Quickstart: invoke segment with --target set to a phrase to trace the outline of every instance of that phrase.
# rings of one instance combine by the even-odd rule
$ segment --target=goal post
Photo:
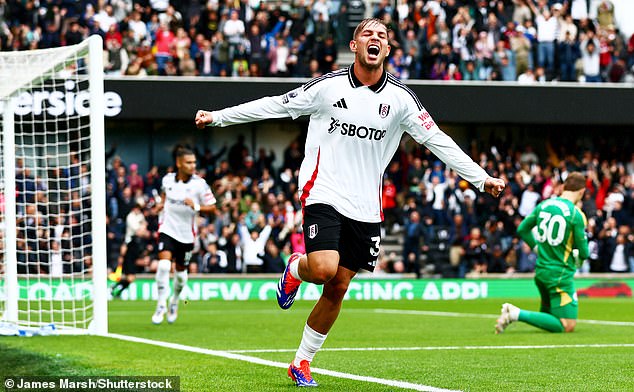
[[[104,115],[103,44],[101,37],[94,35],[80,44],[52,49],[18,52],[0,52],[0,106],[1,120],[0,169],[0,232],[3,238],[0,265],[0,320],[28,331],[47,328],[61,334],[107,334],[107,285]]]

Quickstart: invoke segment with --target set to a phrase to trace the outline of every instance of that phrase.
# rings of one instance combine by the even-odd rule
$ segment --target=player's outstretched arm
[[[431,137],[423,143],[430,151],[444,162],[455,171],[463,178],[468,181],[481,191],[485,191],[495,197],[499,196],[505,188],[505,183],[502,179],[490,177],[483,168],[476,163],[458,146],[454,140],[441,130],[438,129]]]
[[[208,111],[200,110],[198,110],[195,116],[195,124],[198,129],[202,129],[213,122],[212,112]]]

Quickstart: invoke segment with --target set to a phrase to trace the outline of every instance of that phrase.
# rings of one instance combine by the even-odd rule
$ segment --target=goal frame
[[[105,134],[104,113],[105,109],[103,59],[103,42],[101,36],[93,35],[87,38],[89,64],[88,71],[90,111],[89,115],[90,137],[91,192],[92,246],[92,319],[87,329],[59,329],[58,334],[83,334],[106,335],[108,331],[108,315],[106,223],[105,148]],[[24,86],[17,86],[6,99],[3,116],[3,155],[5,209],[4,213],[5,225],[5,268],[4,275],[5,307],[1,321],[20,325],[19,314],[20,287],[18,278],[16,241],[17,219],[15,147],[15,103],[11,97]],[[85,46],[85,43],[79,43],[76,47]],[[44,73],[50,69],[42,69]]]

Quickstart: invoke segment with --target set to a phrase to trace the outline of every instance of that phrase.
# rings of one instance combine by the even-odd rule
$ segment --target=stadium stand
[[[518,81],[524,83],[555,81],[613,82],[634,82],[634,22],[624,16],[632,9],[626,0],[579,0],[573,1],[537,0],[457,0],[377,1],[343,0],[234,2],[136,1],[29,1],[3,0],[0,4],[0,50],[25,50],[74,44],[91,34],[102,35],[107,59],[104,67],[108,75],[273,76],[314,77],[350,63],[346,48],[352,28],[362,16],[381,17],[392,29],[389,71],[402,79]]]
[[[104,66],[108,75],[317,76],[342,64],[337,50],[347,40],[351,20],[365,14],[381,17],[393,27],[393,54],[404,58],[390,58],[390,71],[404,79],[517,80],[521,81],[571,80],[624,82],[633,78],[634,34],[627,38],[621,32],[631,30],[618,15],[617,1],[539,1],[533,10],[523,1],[425,1],[367,4],[355,1],[298,3],[232,3],[235,9],[219,3],[139,1],[88,2],[0,0],[0,49],[21,50],[75,44],[91,33],[103,36],[108,60]],[[596,137],[584,146],[573,140],[550,140],[547,155],[539,156],[528,149],[519,150],[500,141],[492,141],[471,152],[490,173],[508,180],[507,191],[498,201],[474,192],[448,169],[435,165],[436,159],[421,148],[398,151],[387,171],[384,201],[393,198],[380,266],[381,271],[462,277],[468,274],[527,272],[534,268],[534,255],[515,237],[515,229],[525,210],[555,193],[568,172],[579,169],[588,175],[588,190],[583,208],[589,220],[591,256],[582,272],[634,272],[634,157],[631,144]],[[294,251],[302,251],[301,212],[297,198],[296,173],[303,154],[297,140],[287,147],[281,167],[274,167],[270,152],[257,153],[243,146],[226,156],[226,151],[198,151],[199,167],[219,200],[220,213],[214,217],[202,217],[199,225],[200,239],[192,268],[203,273],[244,271],[236,223],[249,214],[250,230],[262,229],[262,216],[273,219],[273,232],[267,244],[262,270],[279,273],[280,265]],[[162,174],[174,168],[153,166],[147,173],[139,173],[133,162],[124,162],[110,150],[107,181],[109,264],[115,270],[128,212],[139,203],[152,233],[156,233],[158,219],[155,209]],[[559,22],[552,69],[548,72],[539,65],[536,11],[542,15],[550,11]],[[155,235],[150,236],[143,257],[138,260],[139,272],[154,272]],[[69,185],[43,184],[25,172],[17,187],[42,189]],[[588,54],[588,42],[596,40],[599,64]],[[404,246],[413,242],[421,248],[413,258]],[[414,210],[421,217],[415,226],[410,219]],[[572,5],[586,3],[585,13]],[[32,266],[47,273],[49,265]],[[473,235],[471,229],[480,228],[481,236]],[[568,146],[579,147],[573,154]]]
[[[597,134],[578,155],[567,150],[571,140],[559,138],[548,141],[547,156],[539,156],[529,147],[516,149],[497,139],[473,152],[489,173],[506,179],[509,185],[499,200],[476,192],[450,170],[440,165],[430,152],[417,146],[404,148],[396,153],[385,175],[385,182],[394,186],[384,186],[384,198],[393,197],[396,201],[385,226],[386,230],[378,273],[414,273],[417,277],[430,276],[459,277],[499,273],[531,272],[535,265],[535,254],[516,237],[516,228],[524,215],[541,200],[559,193],[562,181],[570,171],[579,170],[588,175],[586,196],[582,208],[587,217],[591,255],[581,268],[580,272],[626,272],[634,270],[634,170],[634,157],[628,144],[621,145]],[[242,273],[248,268],[242,263],[241,242],[237,223],[243,221],[249,231],[261,231],[267,224],[273,227],[258,271],[278,272],[292,252],[303,250],[300,207],[297,192],[298,163],[302,157],[297,140],[290,143],[285,152],[282,166],[273,167],[274,156],[263,150],[254,157],[248,147],[237,141],[228,150],[243,158],[237,160],[223,148],[214,154],[210,151],[198,152],[200,174],[211,184],[219,204],[219,214],[214,217],[201,217],[198,228],[201,234],[195,251],[192,272],[211,273]],[[140,203],[151,231],[156,233],[158,218],[153,207],[159,192],[160,174],[174,169],[153,167],[140,181],[134,174],[136,164],[126,164],[116,155],[110,160],[108,180],[110,260],[115,260],[125,229],[126,214],[134,203]],[[152,272],[155,267],[152,255],[156,234],[148,242],[148,252],[138,260],[139,272]],[[434,209],[435,202],[443,207]]]

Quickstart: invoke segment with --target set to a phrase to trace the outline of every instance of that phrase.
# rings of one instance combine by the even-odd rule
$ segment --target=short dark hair
[[[357,39],[356,38],[363,30],[366,26],[373,23],[377,23],[385,27],[387,32],[391,31],[390,30],[390,29],[381,19],[377,18],[366,18],[359,22],[359,23],[355,29],[353,35],[353,39]]]
[[[586,177],[582,173],[574,171],[570,173],[567,177],[564,183],[564,191],[578,191],[586,187]]]
[[[179,147],[176,149],[175,156],[176,158],[180,158],[186,155],[195,155],[193,151],[191,149],[184,147]]]

